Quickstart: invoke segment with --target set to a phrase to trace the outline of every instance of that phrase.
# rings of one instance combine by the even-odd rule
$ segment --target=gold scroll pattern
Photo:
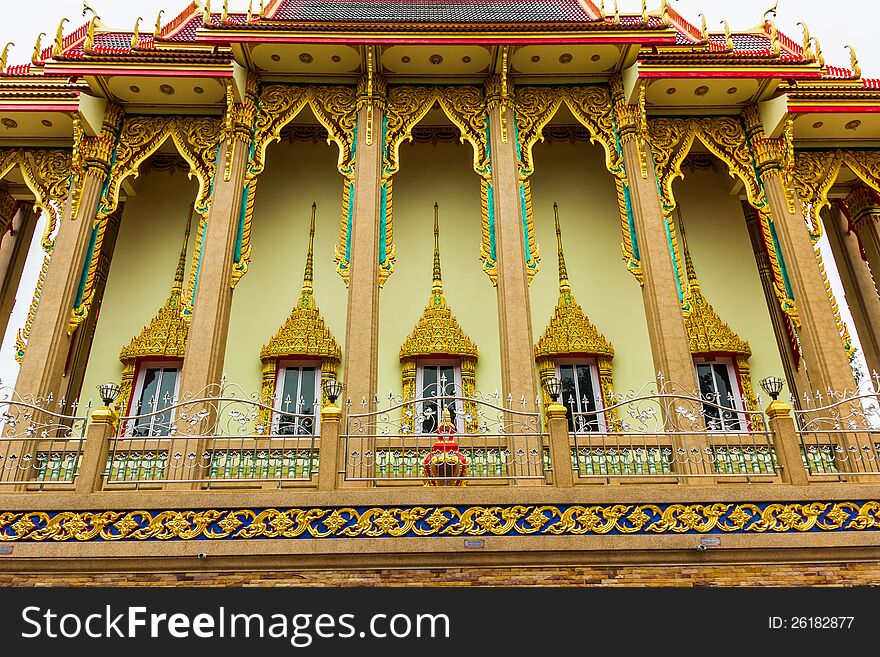
[[[328,134],[327,144],[335,143],[340,151],[336,167],[343,178],[343,207],[340,234],[341,253],[337,248],[337,270],[347,283],[348,265],[344,257],[347,240],[350,189],[354,182],[355,164],[355,139],[357,108],[355,87],[342,86],[312,86],[264,85],[259,94],[254,132],[254,143],[248,163],[245,182],[250,186],[243,229],[241,256],[239,264],[233,272],[232,286],[246,273],[250,257],[250,243],[257,178],[265,167],[267,148],[274,142],[280,141],[283,129],[308,106]]]
[[[336,507],[321,507],[250,509],[56,511],[0,512],[0,542],[87,542],[248,539],[433,537],[454,536],[536,536],[629,534],[662,535],[721,533],[767,534],[844,531],[852,532],[880,530],[880,501],[820,501],[787,503],[747,503],[547,505]]]
[[[466,140],[474,150],[473,169],[481,179],[482,235],[480,254],[484,270],[495,284],[497,277],[497,271],[491,253],[489,190],[491,183],[491,163],[488,136],[488,118],[484,92],[481,88],[469,86],[441,87],[395,86],[388,89],[382,176],[381,184],[386,186],[387,193],[386,212],[386,269],[380,272],[380,282],[384,282],[392,272],[394,263],[392,181],[400,167],[399,149],[403,141],[412,141],[412,130],[436,104],[460,131],[462,144]]]

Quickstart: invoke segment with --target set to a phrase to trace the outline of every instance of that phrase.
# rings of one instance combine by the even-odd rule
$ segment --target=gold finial
[[[779,0],[775,0],[774,4],[769,10],[765,11],[763,16],[765,21],[769,20],[767,15],[772,14],[774,18],[777,14],[777,11]]]
[[[265,0],[260,0],[260,16],[261,18],[264,14],[265,10]]]
[[[57,29],[55,39],[53,51],[53,57],[61,54],[63,50],[64,24],[70,21],[66,18],[62,18]]]
[[[825,67],[825,60],[824,55],[819,42],[816,37],[812,37],[812,40],[815,47],[815,54],[816,60],[820,67],[823,68]]]
[[[621,21],[619,6],[619,0],[614,0],[614,22],[618,25]]]
[[[733,42],[730,28],[729,24],[727,20],[723,20],[722,23],[724,27],[725,33],[725,46],[726,50],[730,51],[734,51],[735,47]]]
[[[37,36],[37,38],[32,56],[32,62],[37,65],[41,60],[42,47],[41,46],[41,40],[43,36],[46,36],[46,33],[42,32]]]
[[[685,259],[686,272],[689,288],[699,289],[699,284],[688,246],[685,229],[681,214],[680,208],[677,208],[678,219],[681,241]]]
[[[558,257],[559,279],[559,284],[560,294],[570,293],[571,290],[564,255],[558,211],[558,205],[554,201],[554,215],[557,241]]]
[[[172,297],[177,296],[182,292],[185,272],[187,251],[188,247],[188,241],[190,236],[192,211],[190,217],[187,221],[183,243],[180,254],[172,288]]]
[[[709,37],[707,21],[706,16],[701,13],[699,15],[701,19],[701,38],[708,43],[709,41]]]
[[[133,31],[130,44],[132,50],[138,48],[139,44],[140,37],[139,32],[139,25],[141,20],[144,20],[140,17],[137,16]]]
[[[438,295],[443,293],[439,241],[439,206],[435,201],[434,210],[434,252],[433,269],[432,294]]]
[[[454,425],[452,423],[451,412],[448,404],[443,407],[442,421],[437,430],[447,429],[451,428],[454,429]]]
[[[768,18],[766,22],[770,25],[770,32],[771,50],[773,55],[779,56],[781,52],[781,42],[780,44],[778,29],[773,21]]]
[[[670,22],[668,0],[662,0],[661,5],[661,19],[663,23],[668,25]]]
[[[162,16],[165,10],[160,10],[158,13],[154,28],[154,34],[153,32],[154,39],[158,39],[160,37],[162,28]]]
[[[599,8],[600,19],[604,21],[606,18],[606,11],[605,6],[606,0],[601,0],[601,2]]]
[[[90,6],[87,2],[83,1],[83,6],[82,15],[85,16],[87,11],[90,11],[93,15],[93,17],[99,19],[99,17],[95,9]]]
[[[8,42],[4,47],[0,56],[0,75],[5,70],[7,62],[9,47],[16,45],[12,42]]]
[[[309,306],[313,292],[313,254],[315,227],[316,209],[316,202],[313,201],[311,217],[308,247],[301,294],[299,306],[304,307]]]
[[[648,22],[647,1],[648,0],[642,0],[642,13],[641,11],[642,18],[642,22],[646,24],[646,26]]]
[[[803,31],[803,44],[802,49],[804,58],[814,60],[815,56],[811,46],[811,36],[807,24],[804,22],[798,22],[797,25],[801,26]]]
[[[851,67],[854,77],[860,80],[862,73],[857,57],[855,49],[852,45],[846,45],[845,48],[849,51],[851,63]]]
[[[247,12],[246,21],[247,23],[251,23],[253,18],[253,0],[249,0],[249,3]]]
[[[211,22],[211,4],[210,0],[206,0],[205,5],[203,16],[203,24],[207,24]]]
[[[86,38],[84,42],[83,47],[84,52],[88,52],[94,49],[95,41],[95,28],[97,20],[98,20],[96,16],[93,16],[89,23]]]
[[[226,23],[228,19],[228,0],[224,0],[223,5],[223,7],[221,15],[221,24]]]

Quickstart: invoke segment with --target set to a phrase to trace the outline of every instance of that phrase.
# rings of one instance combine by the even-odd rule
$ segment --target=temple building
[[[14,583],[66,582],[76,573],[101,573],[105,583],[184,581],[201,570],[222,583],[306,581],[317,583],[444,582],[583,582],[614,571],[623,583],[803,584],[876,582],[880,574],[880,384],[852,366],[856,355],[880,372],[880,80],[865,76],[853,49],[849,69],[827,65],[817,37],[780,33],[770,10],[750,30],[712,29],[665,2],[630,15],[600,0],[388,0],[267,0],[238,13],[221,0],[169,3],[154,24],[112,28],[87,8],[82,26],[63,20],[25,65],[11,65],[9,45],[0,55],[0,317],[6,331],[27,256],[39,248],[42,267],[26,320],[17,332],[18,379],[0,403],[0,543],[14,547],[0,565]]]

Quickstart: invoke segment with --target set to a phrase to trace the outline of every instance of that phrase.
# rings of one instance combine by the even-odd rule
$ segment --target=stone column
[[[5,335],[11,313],[15,303],[21,276],[29,251],[37,221],[38,213],[31,204],[18,204],[16,212],[10,219],[0,242],[0,337]]]
[[[760,278],[785,376],[790,393],[798,400],[802,399],[803,394],[811,392],[805,369],[800,361],[800,355],[794,351],[797,347],[793,342],[796,336],[794,327],[787,319],[777,298],[771,265],[766,245],[762,236],[758,212],[743,200],[742,206]]]
[[[686,391],[699,390],[689,340],[682,313],[677,281],[666,231],[666,223],[652,159],[649,155],[645,157],[647,177],[643,178],[641,156],[637,140],[631,139],[623,142],[623,152],[644,280],[642,288],[644,306],[655,372],[662,373],[665,379],[677,383]]]
[[[220,145],[219,165],[215,174],[214,186],[202,249],[202,257],[198,280],[194,290],[193,310],[179,389],[181,395],[200,393],[207,386],[219,384],[222,378],[233,292],[231,281],[233,254],[240,215],[247,158],[247,144],[237,143],[233,149],[228,180],[223,169],[230,143],[226,140]]]
[[[880,196],[875,192],[863,186],[858,186],[843,200],[857,233],[871,271],[876,282],[880,275]]]
[[[381,130],[384,114],[382,103],[375,103],[372,116],[374,137],[371,144],[367,143],[368,106],[364,105],[359,109],[356,151],[357,155],[354,186],[350,263],[345,345],[343,353],[344,386],[341,399],[351,399],[360,409],[360,400],[365,399],[370,403],[377,391],[378,381],[379,279],[380,204],[381,198],[382,155]]]
[[[786,265],[801,323],[799,337],[811,389],[825,392],[829,389],[838,393],[857,388],[842,341],[832,305],[827,293],[824,279],[806,225],[801,202],[794,189],[786,190],[778,169],[764,171],[763,180],[778,239]]]
[[[880,372],[880,301],[873,277],[866,262],[863,258],[857,235],[850,231],[849,222],[838,207],[834,207],[829,211],[823,211],[823,221],[856,331],[869,372]]]
[[[791,407],[778,400],[773,400],[765,411],[773,434],[773,441],[777,462],[781,470],[780,476],[783,483],[795,485],[804,485],[808,484],[808,478],[801,454],[801,446],[798,437],[795,424],[791,414]]]
[[[44,396],[50,393],[57,397],[71,341],[67,331],[84,261],[87,251],[106,173],[98,168],[91,168],[85,174],[77,216],[73,216],[73,199],[69,196],[64,206],[35,317],[15,387],[18,393]]]
[[[502,386],[505,399],[509,394],[518,402],[523,395],[529,403],[536,398],[537,391],[528,279],[522,217],[519,174],[514,129],[514,116],[511,108],[489,95],[489,113],[494,200],[498,303]],[[502,111],[505,115],[507,139],[505,144],[502,129]]]
[[[747,141],[766,195],[778,242],[781,249],[801,324],[798,335],[811,389],[826,395],[829,389],[838,393],[855,390],[855,382],[842,342],[834,312],[814,248],[807,229],[802,203],[795,190],[785,179],[790,150],[784,138],[771,138],[766,133],[757,108],[753,106],[748,108],[743,115]]]

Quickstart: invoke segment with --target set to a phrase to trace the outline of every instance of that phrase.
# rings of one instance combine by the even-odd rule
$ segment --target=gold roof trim
[[[316,305],[313,292],[313,258],[316,204],[313,202],[308,246],[301,293],[297,304],[278,331],[261,350],[260,357],[263,361],[293,356],[307,356],[336,361],[341,360],[341,350],[324,321]]]
[[[690,350],[692,354],[713,353],[729,353],[750,356],[751,350],[748,342],[740,338],[720,317],[702,293],[688,247],[684,226],[679,212],[679,225],[681,240],[683,246],[688,285],[688,289],[683,302],[685,323],[689,339]]]
[[[602,335],[576,302],[572,294],[564,256],[558,212],[558,206],[554,202],[554,211],[557,240],[560,296],[548,326],[536,345],[535,354],[536,358],[575,353],[598,355],[614,356],[614,349],[610,342]]]
[[[186,348],[189,326],[183,315],[183,305],[182,294],[188,242],[190,234],[190,221],[188,220],[172,288],[167,301],[150,322],[129,344],[121,350],[119,358],[125,364],[139,358],[160,357],[184,357]]]
[[[466,335],[448,306],[443,292],[439,248],[439,207],[435,202],[434,231],[434,255],[431,298],[415,327],[400,349],[399,356],[401,360],[418,356],[443,355],[467,356],[476,359],[478,355],[477,348],[471,339]]]

